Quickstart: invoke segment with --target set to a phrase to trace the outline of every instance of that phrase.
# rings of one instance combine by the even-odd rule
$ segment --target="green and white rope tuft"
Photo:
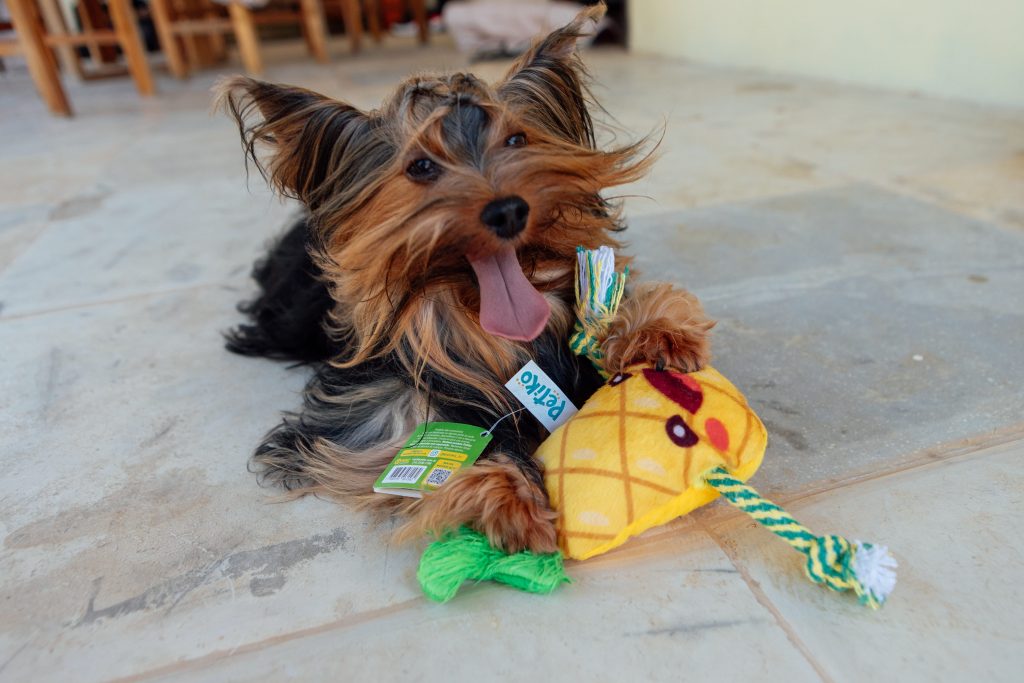
[[[569,341],[570,348],[575,354],[588,357],[603,376],[607,377],[601,362],[603,355],[600,349],[599,339],[604,334],[622,299],[629,271],[628,267],[621,273],[616,272],[614,250],[607,245],[594,250],[577,247],[576,293],[577,317],[574,332]]]
[[[807,557],[805,572],[811,580],[839,593],[851,589],[857,594],[861,603],[876,609],[882,605],[895,586],[897,563],[886,547],[857,541],[851,542],[842,537],[832,535],[817,537],[782,508],[764,498],[754,489],[732,476],[723,467],[717,467],[704,475],[704,481],[715,489],[733,505],[746,513]]]

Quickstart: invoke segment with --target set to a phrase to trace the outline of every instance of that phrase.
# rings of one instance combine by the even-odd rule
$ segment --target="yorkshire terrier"
[[[263,480],[298,494],[322,494],[408,517],[404,536],[471,526],[505,551],[557,551],[554,519],[544,488],[542,467],[532,455],[547,432],[525,412],[499,422],[490,445],[478,462],[421,499],[373,493],[373,483],[419,423],[447,420],[486,428],[515,410],[514,399],[502,385],[532,358],[579,406],[603,381],[588,361],[571,354],[567,341],[573,330],[576,247],[619,246],[613,236],[624,228],[618,205],[601,196],[603,190],[640,179],[651,161],[642,144],[602,150],[596,144],[587,75],[575,45],[604,11],[603,3],[586,9],[572,22],[539,41],[516,61],[503,80],[491,86],[466,73],[412,77],[376,110],[366,111],[307,90],[236,77],[220,85],[220,103],[238,122],[246,154],[279,193],[299,199],[306,213],[254,267],[260,295],[239,307],[252,320],[228,333],[228,348],[236,353],[312,363],[315,369],[300,411],[286,414],[257,449],[252,459]],[[609,373],[640,362],[693,372],[709,361],[709,321],[695,296],[666,284],[642,284],[628,292],[601,346]]]

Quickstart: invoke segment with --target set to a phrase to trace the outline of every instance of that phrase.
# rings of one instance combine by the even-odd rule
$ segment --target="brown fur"
[[[411,507],[416,514],[398,532],[397,539],[405,540],[422,537],[425,532],[435,534],[441,530],[457,528],[462,525],[469,525],[484,533],[491,539],[499,539],[501,547],[510,553],[528,549],[537,552],[555,552],[558,548],[554,525],[557,514],[550,509],[545,492],[526,477],[518,466],[505,456],[497,454],[461,473],[435,492],[426,496]]]
[[[700,370],[711,358],[709,332],[716,323],[707,318],[698,299],[689,292],[677,289],[665,283],[645,283],[636,287],[624,300],[602,343],[604,369],[610,373],[620,373],[633,364],[660,365],[683,372]]]
[[[466,523],[485,532],[493,543],[508,550],[555,550],[553,519],[532,453],[516,456],[496,441],[492,453],[421,501],[372,493],[373,482],[417,424],[437,417],[428,411],[440,397],[453,420],[466,411],[479,421],[502,415],[514,407],[503,384],[538,347],[489,335],[480,328],[478,283],[466,257],[488,256],[508,242],[481,226],[481,210],[494,199],[516,194],[530,205],[527,226],[513,241],[525,275],[551,304],[552,314],[544,334],[563,341],[572,331],[575,247],[617,246],[613,234],[621,228],[619,208],[600,197],[601,190],[640,179],[652,160],[640,143],[609,150],[598,149],[587,104],[586,73],[575,51],[576,41],[605,10],[601,4],[583,11],[575,22],[537,42],[494,87],[466,74],[413,77],[377,110],[365,111],[310,91],[235,77],[219,85],[218,101],[239,123],[245,152],[279,193],[299,199],[309,210],[309,249],[333,300],[325,325],[337,350],[307,390],[307,407],[270,434],[254,456],[263,477],[301,493],[321,493],[388,512],[399,511],[412,515],[404,534],[446,530]],[[640,288],[624,306],[604,345],[611,364],[660,360],[678,369],[693,369],[706,361],[708,323],[692,295],[665,287]],[[457,125],[463,108],[476,107],[487,120],[486,133],[479,139]],[[431,158],[444,172],[429,183],[410,176],[411,162]],[[527,435],[532,418],[520,415],[507,424]],[[527,145],[511,147],[504,143],[514,134],[524,134]],[[436,384],[468,389],[438,396]],[[513,435],[513,443],[537,441]]]

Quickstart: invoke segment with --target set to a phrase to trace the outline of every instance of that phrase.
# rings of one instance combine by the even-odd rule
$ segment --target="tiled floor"
[[[1024,481],[1024,112],[596,51],[587,56],[621,135],[665,132],[652,177],[626,191],[632,248],[645,275],[684,283],[696,291],[719,320],[716,365],[746,392],[770,429],[771,446],[756,483],[816,529],[890,544],[901,563],[900,581],[888,605],[877,614],[808,583],[786,547],[719,504],[651,532],[614,553],[569,568],[577,582],[546,598],[481,584],[441,607],[421,598],[414,577],[419,547],[392,546],[384,528],[351,510],[316,499],[274,505],[244,469],[250,450],[281,409],[296,406],[305,371],[226,354],[218,334],[237,319],[232,304],[247,293],[249,262],[294,209],[271,198],[255,174],[246,184],[237,137],[227,120],[207,114],[214,71],[180,84],[161,77],[159,97],[141,102],[124,79],[71,87],[77,119],[48,118],[21,71],[0,77],[0,489],[0,680],[518,680],[1018,680],[1024,661],[1024,544],[1019,533]],[[399,42],[350,59],[338,44],[332,66],[313,66],[284,47],[268,57],[271,79],[294,82],[370,107],[410,70],[464,65],[460,57],[444,45],[423,49]],[[487,64],[477,72],[496,78],[505,65]]]

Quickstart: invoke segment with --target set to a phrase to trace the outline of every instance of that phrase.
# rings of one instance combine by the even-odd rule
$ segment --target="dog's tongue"
[[[550,315],[550,307],[543,295],[534,288],[526,278],[518,261],[515,250],[511,245],[489,257],[469,260],[476,274],[480,289],[480,322],[483,329],[492,334],[513,340],[528,341],[535,339],[543,330]]]

